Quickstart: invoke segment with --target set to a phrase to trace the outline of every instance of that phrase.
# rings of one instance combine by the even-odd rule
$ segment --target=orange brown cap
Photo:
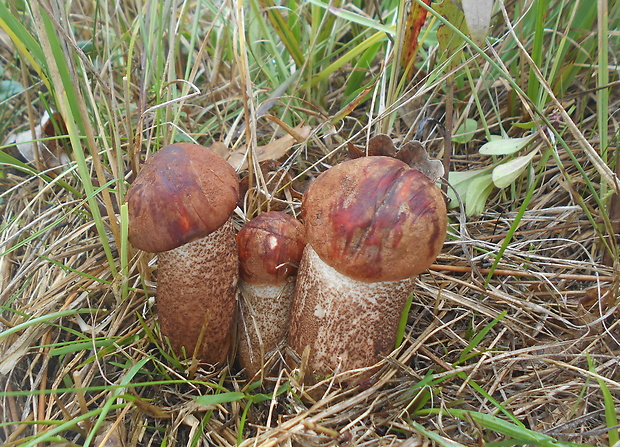
[[[389,157],[375,156],[349,160],[334,166],[320,175],[309,187],[302,202],[302,216],[306,229],[307,242],[311,245],[322,260],[340,273],[358,281],[371,282],[402,280],[417,275],[429,267],[441,250],[446,235],[447,223],[447,213],[444,199],[439,189],[428,177],[399,160]]]
[[[204,146],[187,143],[177,143],[166,146],[151,156],[144,164],[141,171],[128,191],[126,198],[129,214],[129,240],[134,247],[152,253],[167,251],[208,235],[222,226],[229,218],[237,205],[239,194],[239,183],[236,171],[222,158]]]
[[[279,285],[284,283],[288,277],[296,274],[298,265],[302,255],[305,244],[303,227],[301,223],[289,215],[279,211],[271,211],[262,214],[249,221],[239,232],[237,236],[240,264],[240,275],[242,280],[253,285]]]

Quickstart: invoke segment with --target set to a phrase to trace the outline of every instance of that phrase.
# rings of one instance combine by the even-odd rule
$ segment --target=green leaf
[[[468,118],[462,123],[456,131],[452,141],[457,143],[464,144],[472,140],[473,137],[478,128],[478,123],[475,119]]]
[[[404,307],[402,312],[397,332],[395,348],[399,348],[404,338],[409,312],[411,308],[413,298],[413,294],[410,294]]]
[[[517,152],[529,144],[533,139],[532,135],[527,137],[515,138],[506,138],[494,139],[486,143],[479,149],[479,153],[485,155],[509,155]]]
[[[86,351],[91,350],[94,348],[100,350],[109,346],[118,341],[118,337],[113,338],[96,340],[92,341],[92,340],[77,342],[72,342],[62,346],[51,349],[49,353],[50,356],[59,356],[81,351]]]
[[[518,157],[500,165],[493,169],[492,177],[495,185],[499,188],[505,188],[514,182],[528,166],[531,162],[533,158],[538,152],[536,149],[527,155]]]
[[[465,200],[465,197],[470,184],[474,178],[483,174],[490,172],[490,168],[466,171],[449,172],[449,181],[452,186],[458,193],[462,200]],[[458,203],[455,192],[450,188],[448,190],[448,196],[450,200],[449,204],[449,208],[453,208],[458,206]]]
[[[245,394],[241,392],[226,392],[228,393],[223,393],[211,395],[206,395],[195,398],[196,403],[200,405],[212,405],[237,401],[245,398]]]
[[[494,186],[492,176],[491,174],[487,174],[476,177],[472,180],[468,187],[465,199],[466,213],[468,216],[475,215],[482,213],[487,200]]]
[[[17,50],[31,65],[47,85],[47,79],[42,72],[45,65],[45,57],[42,48],[30,33],[22,24],[19,19],[12,14],[4,2],[0,2],[0,26],[8,35],[11,39]]]
[[[468,345],[464,348],[459,357],[459,360],[453,364],[453,366],[462,363],[470,358],[469,353],[478,346],[481,342],[495,325],[504,318],[507,313],[508,312],[504,310],[493,321],[484,327],[474,336]]]

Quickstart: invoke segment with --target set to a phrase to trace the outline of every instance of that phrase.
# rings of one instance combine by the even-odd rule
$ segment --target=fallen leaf
[[[614,296],[609,292],[611,292],[610,288],[606,287],[607,288],[594,288],[586,290],[583,295],[580,299],[580,305],[584,307],[587,310],[592,310],[595,306],[598,310],[599,301],[603,310],[607,310],[613,302]]]
[[[348,143],[348,148],[349,150],[348,155],[350,159],[360,158],[364,156],[382,156],[395,157],[396,153],[396,149],[390,137],[383,134],[374,136],[370,139],[366,150],[361,150],[351,143]]]
[[[265,160],[259,164],[262,177],[265,183],[258,188],[256,177],[254,181],[251,189],[250,187],[250,178],[249,174],[243,177],[240,182],[240,196],[242,201],[247,207],[246,212],[251,215],[258,210],[266,211],[267,209],[276,211],[285,209],[291,198],[295,198],[301,200],[303,194],[295,189],[293,180],[288,171],[282,168],[280,163],[275,160]],[[252,194],[248,194],[251,190]]]
[[[122,447],[125,445],[124,441],[126,437],[125,428],[123,424],[117,425],[109,424],[104,426],[99,429],[100,434],[97,435],[94,441],[93,445],[101,447]]]
[[[41,168],[45,170],[56,168],[68,163],[70,159],[64,147],[68,143],[66,138],[61,138],[67,134],[67,130],[64,121],[59,113],[54,113],[51,117],[45,111],[40,122],[34,129],[34,136],[30,129],[22,132],[10,134],[3,143],[3,146],[9,146],[14,145],[18,153],[18,158],[27,163],[34,164],[38,159],[42,164]]]
[[[427,14],[427,10],[413,0],[410,4],[406,25],[405,35],[403,41],[403,45],[401,53],[401,65],[403,69],[407,69],[415,56],[418,46],[418,39],[420,31],[426,20]],[[414,71],[415,70],[409,69],[407,76],[410,80]],[[429,0],[422,0],[425,4],[430,5],[431,1]]]
[[[472,40],[478,45],[483,46],[489,31],[490,24],[493,7],[493,0],[463,0],[462,5],[465,18]]]
[[[430,158],[424,146],[419,141],[413,141],[405,144],[396,155],[396,158],[401,160],[408,164],[411,167],[418,170],[423,173],[433,181],[436,181],[444,175],[444,170],[443,163],[439,160]]]
[[[366,150],[361,150],[351,143],[348,143],[348,157],[351,159],[359,158],[365,156],[386,156],[395,158],[400,160],[423,173],[433,181],[435,181],[444,175],[444,170],[442,162],[438,160],[429,158],[428,154],[424,147],[420,142],[416,141],[409,142],[403,145],[401,149],[397,151],[391,138],[383,133],[370,138],[368,145]]]
[[[312,129],[310,126],[298,126],[293,129],[297,132],[297,138],[288,134],[265,145],[257,147],[255,154],[255,158],[259,163],[266,160],[276,160],[286,155],[295,143],[300,142],[299,139],[305,140],[309,137]],[[247,147],[244,146],[234,151],[227,153],[224,157],[237,171],[247,169]]]

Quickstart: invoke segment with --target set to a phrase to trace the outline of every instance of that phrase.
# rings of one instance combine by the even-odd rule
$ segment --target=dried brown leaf
[[[27,163],[34,163],[40,161],[42,165],[40,169],[50,169],[59,167],[69,162],[69,157],[63,146],[66,144],[66,138],[56,138],[67,134],[67,130],[63,120],[59,113],[55,113],[50,117],[46,111],[42,117],[40,122],[34,129],[34,133],[29,129],[22,132],[11,134],[7,137],[3,144],[5,146],[14,144],[21,158]]]
[[[287,154],[296,142],[299,142],[299,139],[305,139],[309,137],[312,129],[310,126],[298,126],[294,128],[297,134],[295,136],[288,134],[265,145],[257,147],[255,156],[258,162],[269,160],[276,160],[281,158]],[[230,164],[237,170],[242,170],[247,169],[247,146],[244,146],[234,151],[229,153],[225,157]]]

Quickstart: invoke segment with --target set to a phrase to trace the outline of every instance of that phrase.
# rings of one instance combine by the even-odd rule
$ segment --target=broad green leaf
[[[479,149],[479,153],[483,155],[507,155],[515,153],[522,149],[534,139],[531,135],[527,137],[515,138],[506,138],[494,139],[486,143]]]
[[[526,168],[538,151],[535,150],[527,155],[518,157],[500,165],[493,169],[492,177],[495,185],[499,188],[504,188],[513,183]]]
[[[489,173],[490,169],[482,169],[467,171],[449,172],[449,181],[452,186],[458,193],[462,200],[464,200],[471,181],[476,177]],[[458,206],[458,201],[456,195],[450,187],[448,190],[448,196],[450,200],[449,204],[449,208],[453,208]]]
[[[478,124],[476,120],[469,118],[462,123],[456,131],[452,141],[457,143],[464,144],[472,140],[473,137],[478,128]]]
[[[245,398],[245,394],[241,392],[226,392],[228,393],[223,393],[211,395],[205,395],[195,398],[196,403],[200,405],[212,405],[237,401]]]
[[[492,176],[491,174],[486,174],[474,178],[469,185],[465,198],[466,215],[470,216],[479,214],[483,212],[488,198],[494,187]]]

